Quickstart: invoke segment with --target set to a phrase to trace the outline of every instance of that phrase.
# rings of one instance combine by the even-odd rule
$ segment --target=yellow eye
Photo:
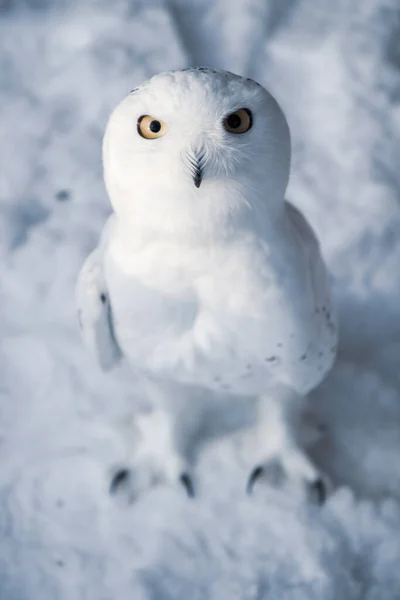
[[[138,132],[143,138],[148,139],[154,139],[162,137],[167,131],[167,125],[162,121],[151,116],[147,115],[143,115],[138,119],[137,128]]]
[[[246,108],[242,108],[228,115],[223,121],[224,128],[230,133],[241,134],[247,132],[252,126],[253,121],[252,114],[250,110]]]

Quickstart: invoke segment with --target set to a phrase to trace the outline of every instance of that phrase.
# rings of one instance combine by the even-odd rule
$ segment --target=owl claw
[[[288,475],[281,469],[279,473],[277,472],[275,463],[267,463],[264,465],[257,465],[251,472],[248,479],[246,490],[248,495],[252,495],[256,482],[262,477],[269,480],[270,484],[274,487],[280,487]],[[328,494],[328,488],[324,477],[319,476],[312,481],[303,479],[306,491],[306,496],[309,501],[319,506],[324,505]],[[273,468],[271,477],[271,467]]]
[[[130,473],[129,469],[125,468],[121,468],[116,472],[112,478],[110,483],[109,490],[110,495],[114,495],[120,488],[125,486],[128,482],[130,477]]]
[[[255,484],[258,479],[263,475],[264,469],[261,465],[258,465],[252,470],[248,479],[246,490],[248,495],[251,495]]]
[[[186,472],[185,472],[180,475],[179,479],[185,489],[186,493],[189,498],[194,498],[195,496],[193,484],[192,479],[188,473]]]
[[[310,499],[320,506],[321,506],[325,503],[327,495],[327,487],[325,482],[323,478],[319,477],[318,479],[313,482],[308,484],[308,490]]]

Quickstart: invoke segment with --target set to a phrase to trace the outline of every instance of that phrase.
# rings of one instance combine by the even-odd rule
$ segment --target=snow
[[[397,0],[320,1],[304,0],[190,0],[94,0],[47,2],[9,0],[0,4],[0,156],[1,347],[0,386],[0,600],[170,600],[174,599],[317,600],[397,600],[400,596],[400,273],[400,150],[400,20]],[[248,467],[237,435],[217,437],[204,449],[198,468],[198,497],[190,502],[179,489],[156,488],[132,506],[117,501],[107,494],[110,473],[124,453],[116,424],[141,397],[130,372],[123,368],[106,375],[99,372],[81,342],[74,311],[73,290],[78,270],[97,240],[110,209],[102,182],[100,155],[102,133],[108,116],[118,100],[152,73],[193,64],[221,67],[256,78],[271,89],[286,110],[293,137],[293,167],[288,197],[302,208],[318,232],[334,281],[340,316],[341,341],[338,364],[311,399],[313,411],[329,426],[327,435],[312,453],[336,486],[323,509],[305,505],[296,494],[260,486],[252,499],[243,493]]]

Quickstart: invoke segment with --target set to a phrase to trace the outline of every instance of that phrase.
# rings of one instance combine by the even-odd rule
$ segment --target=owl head
[[[125,218],[141,218],[148,222],[164,221],[164,227],[178,225],[179,221],[188,221],[201,227],[202,220],[221,222],[230,215],[257,207],[272,211],[283,204],[283,197],[288,182],[290,166],[290,136],[286,120],[278,104],[271,94],[255,81],[225,71],[202,68],[194,68],[158,74],[131,92],[114,110],[107,125],[103,147],[103,162],[106,186],[115,212]]]

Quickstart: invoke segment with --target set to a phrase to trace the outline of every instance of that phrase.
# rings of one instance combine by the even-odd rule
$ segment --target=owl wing
[[[110,224],[110,220],[105,229],[99,246],[86,259],[79,274],[76,287],[76,300],[78,312],[78,319],[84,341],[89,348],[103,370],[109,370],[117,364],[123,356],[116,340],[113,328],[112,309],[109,296],[104,277],[103,264],[103,250]]]
[[[309,387],[313,387],[322,380],[332,366],[336,355],[337,345],[337,319],[331,291],[330,278],[321,254],[319,242],[313,230],[301,212],[290,203],[286,201],[286,211],[293,228],[301,240],[301,245],[304,251],[307,261],[314,307],[313,326],[313,334],[308,353],[308,360],[301,363],[305,376],[309,366],[314,365],[317,369],[317,380]]]

